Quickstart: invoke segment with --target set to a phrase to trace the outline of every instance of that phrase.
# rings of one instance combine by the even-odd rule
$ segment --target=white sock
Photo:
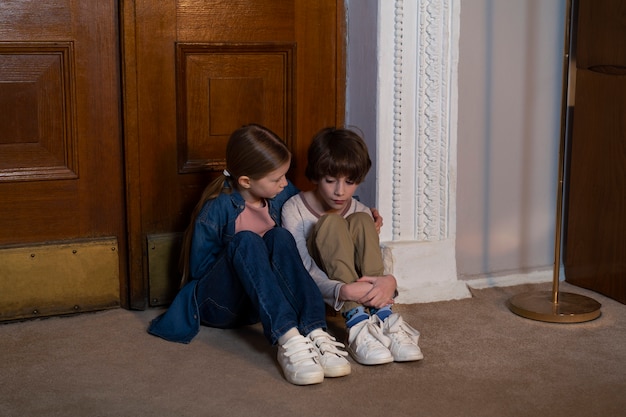
[[[301,335],[296,327],[294,327],[290,329],[278,339],[278,344],[282,345],[286,343],[287,341],[296,336]]]

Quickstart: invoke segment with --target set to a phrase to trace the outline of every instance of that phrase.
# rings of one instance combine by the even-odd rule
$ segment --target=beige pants
[[[373,219],[366,213],[358,212],[350,215],[345,219],[337,214],[329,214],[322,216],[315,226],[307,240],[307,246],[310,254],[320,268],[332,279],[347,283],[355,282],[362,276],[381,276],[385,273],[378,235]],[[356,302],[346,301],[341,311],[342,313],[359,306]]]

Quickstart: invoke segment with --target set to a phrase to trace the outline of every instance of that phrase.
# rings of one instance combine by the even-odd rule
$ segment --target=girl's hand
[[[380,233],[381,228],[383,224],[383,219],[379,212],[376,208],[371,208],[372,215],[374,220],[377,233],[381,234]]]

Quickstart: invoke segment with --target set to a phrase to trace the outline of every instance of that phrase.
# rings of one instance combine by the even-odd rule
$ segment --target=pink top
[[[246,203],[243,212],[235,219],[235,232],[246,231],[251,231],[263,236],[268,231],[276,225],[274,221],[270,216],[267,202],[264,201],[263,207],[256,207]]]

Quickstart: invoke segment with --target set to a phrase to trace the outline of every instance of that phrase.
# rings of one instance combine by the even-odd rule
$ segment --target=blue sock
[[[393,312],[391,308],[391,304],[389,304],[379,309],[371,308],[370,309],[370,314],[374,315],[375,314],[376,315],[383,321],[390,316]]]
[[[368,320],[369,316],[365,311],[363,306],[359,306],[348,311],[342,314],[346,321],[347,328],[349,328],[364,320]]]

